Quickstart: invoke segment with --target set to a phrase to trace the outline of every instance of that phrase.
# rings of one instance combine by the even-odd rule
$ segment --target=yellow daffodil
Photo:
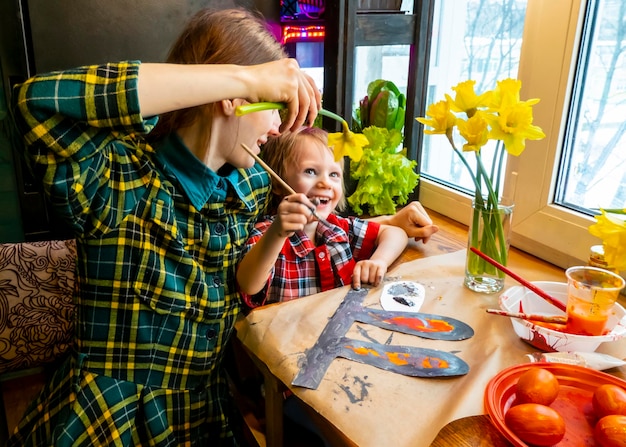
[[[426,126],[432,127],[432,129],[425,129],[424,134],[447,134],[449,130],[455,126],[457,118],[451,111],[449,102],[442,100],[429,106],[426,113],[427,118],[417,117],[416,120]]]
[[[474,198],[477,208],[486,213],[492,213],[499,210],[500,192],[502,173],[506,153],[516,156],[521,154],[525,148],[525,141],[540,139],[546,137],[541,128],[532,124],[533,119],[532,108],[539,100],[533,99],[526,101],[520,101],[521,81],[513,79],[506,79],[497,82],[495,89],[476,94],[474,80],[462,81],[453,88],[454,98],[446,93],[445,100],[429,105],[425,118],[416,117],[417,121],[433,129],[424,129],[424,134],[444,134],[468,171],[475,186]],[[495,218],[485,222],[481,230],[477,221],[472,224],[471,244],[481,242],[480,250],[506,266],[507,257],[507,242],[504,238],[504,231],[501,219]],[[498,144],[493,145],[494,153],[489,159],[492,166],[485,166],[481,157],[489,140],[500,140]],[[464,141],[462,150],[457,149],[454,138],[460,136]],[[469,152],[474,152],[475,163],[471,163],[466,157]],[[481,262],[470,262],[468,266],[476,267],[477,273],[481,266]]]
[[[527,103],[519,102],[504,108],[500,108],[497,115],[488,115],[491,126],[490,138],[497,140],[502,140],[508,153],[515,156],[519,156],[525,148],[525,139],[535,140],[542,139],[545,135],[541,128],[532,124],[533,119],[532,108]]]
[[[461,136],[468,142],[463,145],[463,152],[473,151],[477,152],[489,141],[489,129],[487,121],[483,118],[482,114],[478,113],[467,120],[457,119],[457,127]]]
[[[589,227],[589,231],[592,235],[600,238],[603,242],[604,254],[607,264],[618,271],[622,271],[626,270],[626,221],[607,214],[605,210],[601,210],[602,214],[595,217],[597,222]]]
[[[520,103],[520,92],[522,83],[518,80],[509,78],[501,81],[497,81],[497,86],[493,91],[488,103],[489,108],[496,111],[502,108],[513,106]],[[528,106],[531,106],[539,102],[539,99],[532,99],[521,102]]]
[[[320,109],[319,114],[336,120],[342,123],[343,132],[331,133],[328,136],[328,142],[329,146],[334,148],[334,157],[336,161],[342,160],[344,156],[349,156],[353,161],[358,162],[361,158],[363,154],[363,147],[369,144],[367,138],[362,134],[356,134],[351,132],[346,121],[338,115],[325,109]],[[281,110],[285,108],[285,104],[272,102],[262,102],[251,104],[241,105],[236,108],[236,115],[239,116],[259,111],[277,109]]]
[[[456,112],[464,112],[468,117],[472,117],[479,107],[486,107],[489,97],[491,96],[491,92],[486,92],[480,95],[476,95],[474,88],[476,81],[472,80],[468,80],[460,83],[451,89],[456,93],[454,100],[450,95],[446,94],[445,96],[450,105],[451,109]]]
[[[368,145],[369,143],[366,137],[362,134],[356,134],[351,131],[350,130],[346,121],[342,121],[343,132],[330,133],[328,136],[328,143],[330,147],[333,147],[335,161],[339,161],[343,159],[344,156],[348,156],[352,161],[359,162],[363,154],[363,147]]]

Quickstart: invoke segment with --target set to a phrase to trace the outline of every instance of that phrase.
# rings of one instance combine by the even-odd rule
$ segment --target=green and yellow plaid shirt
[[[157,119],[142,119],[137,96],[137,61],[88,67],[38,76],[16,88],[16,119],[27,144],[27,157],[55,209],[75,231],[78,246],[76,352],[59,371],[37,403],[29,411],[12,439],[13,445],[54,446],[135,445],[214,445],[230,436],[226,419],[227,387],[219,365],[241,304],[235,283],[235,267],[258,215],[262,213],[269,190],[269,176],[257,165],[248,171],[226,167],[217,174],[200,162],[174,134],[151,147],[142,137],[152,129]]]

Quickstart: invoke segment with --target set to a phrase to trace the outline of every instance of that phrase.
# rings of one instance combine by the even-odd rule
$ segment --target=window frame
[[[512,229],[511,245],[563,268],[587,262],[590,246],[601,243],[599,239],[589,234],[588,228],[594,221],[593,217],[556,205],[553,201],[556,178],[567,119],[566,115],[573,83],[586,6],[586,0],[528,0],[518,77],[522,82],[522,98],[540,98],[540,102],[533,107],[534,122],[544,130],[547,138],[537,141],[528,141],[525,151],[518,157],[508,157],[503,195],[512,197],[515,204]],[[470,222],[471,197],[421,176],[419,199],[428,208],[466,224]]]

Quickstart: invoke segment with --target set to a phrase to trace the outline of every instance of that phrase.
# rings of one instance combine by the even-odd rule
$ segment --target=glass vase
[[[478,204],[475,200],[472,204],[472,216],[469,227],[468,244],[466,259],[464,285],[471,290],[482,293],[496,293],[502,290],[504,286],[505,273],[470,250],[470,247],[474,247],[506,267],[508,260],[512,216],[514,205],[506,205],[500,204],[489,209],[486,200]]]

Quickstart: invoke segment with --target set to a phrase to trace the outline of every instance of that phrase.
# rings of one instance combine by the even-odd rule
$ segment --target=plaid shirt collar
[[[346,232],[342,227],[338,225],[338,221],[335,215],[330,214],[326,220],[333,225],[329,226],[322,222],[319,222],[316,228],[315,238],[318,240],[334,243],[349,243],[349,238]],[[315,250],[316,246],[303,231],[296,231],[289,239],[289,243],[297,257],[302,258],[306,257],[311,251]],[[287,246],[284,246],[282,250],[286,250]]]
[[[238,170],[228,164],[222,167],[219,173],[214,172],[199,160],[187,147],[176,133],[172,133],[161,141],[155,144],[156,156],[164,168],[172,173],[178,180],[185,193],[194,207],[198,210],[202,209],[212,195],[227,189],[223,182],[229,183],[235,192],[248,209],[253,209],[257,205],[254,201],[250,201],[249,192],[242,170]]]

